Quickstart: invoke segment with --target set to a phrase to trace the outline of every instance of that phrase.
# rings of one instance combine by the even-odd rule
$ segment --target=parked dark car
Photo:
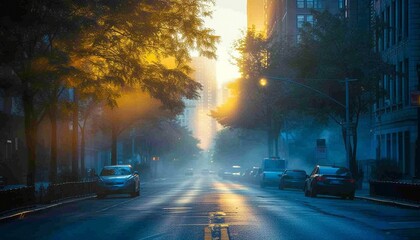
[[[98,179],[97,184],[97,197],[102,198],[110,194],[129,194],[133,197],[140,195],[140,180],[137,171],[133,171],[132,167],[129,165],[115,165],[111,166],[105,166],[101,172]]]
[[[279,189],[283,190],[285,188],[295,188],[303,190],[307,176],[306,172],[303,170],[287,170],[280,176],[280,180]]]
[[[351,173],[346,167],[328,166],[323,166],[317,165],[314,169],[311,174],[307,179],[305,183],[305,189],[304,187],[305,196],[315,197],[319,194],[328,195],[339,196],[343,198],[343,199],[348,198],[352,200],[354,199],[355,191],[356,188],[355,183],[355,178],[354,180]]]

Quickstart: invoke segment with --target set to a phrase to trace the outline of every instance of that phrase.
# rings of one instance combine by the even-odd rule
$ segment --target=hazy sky
[[[218,57],[217,62],[217,78],[219,87],[223,83],[239,77],[238,69],[230,63],[231,58],[230,54],[232,53],[233,49],[232,45],[235,40],[239,39],[242,35],[241,31],[245,30],[247,22],[246,19],[246,0],[216,0],[216,6],[213,15],[213,19],[209,19],[207,22],[208,26],[213,28],[216,32],[216,35],[221,36],[221,42],[219,43],[217,53]]]

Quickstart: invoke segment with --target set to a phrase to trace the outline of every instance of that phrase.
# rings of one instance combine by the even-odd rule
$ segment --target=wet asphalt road
[[[140,197],[133,198],[123,195],[110,196],[104,199],[90,199],[71,203],[50,209],[15,220],[0,224],[0,239],[170,239],[211,239],[207,230],[210,222],[221,223],[231,239],[392,239],[420,239],[420,211],[382,205],[362,200],[344,200],[333,197],[306,198],[299,190],[287,190],[281,191],[276,188],[261,189],[256,185],[220,179],[216,176],[196,176],[163,180],[145,183],[142,187]],[[215,219],[214,214],[222,216]]]

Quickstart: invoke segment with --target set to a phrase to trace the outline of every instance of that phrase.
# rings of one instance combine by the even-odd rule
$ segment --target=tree
[[[199,142],[196,138],[193,137],[191,131],[179,125],[175,120],[167,119],[163,119],[160,121],[150,122],[140,127],[139,132],[141,137],[140,138],[141,147],[143,150],[143,155],[148,157],[155,156],[159,156],[162,161],[170,161],[176,165],[183,166],[191,163],[198,158],[201,150],[198,146]]]
[[[240,53],[239,57],[234,59],[241,72],[241,78],[230,86],[235,91],[235,96],[223,105],[218,107],[215,111],[212,111],[212,115],[218,122],[224,126],[233,128],[254,129],[260,129],[266,131],[267,135],[267,140],[268,156],[278,156],[278,139],[284,119],[284,107],[287,105],[281,104],[286,94],[281,85],[273,83],[264,86],[260,85],[260,79],[268,69],[269,51],[268,44],[265,38],[260,34],[251,29],[246,35],[235,43],[236,50]]]
[[[294,57],[290,58],[290,63],[296,70],[296,78],[300,82],[326,93],[340,102],[345,103],[345,94],[342,82],[345,78],[358,79],[350,84],[350,119],[353,126],[351,130],[352,141],[349,145],[350,159],[349,168],[356,177],[358,171],[356,159],[357,143],[357,129],[360,115],[367,111],[381,91],[377,82],[381,75],[389,69],[382,60],[378,52],[374,52],[371,35],[362,28],[356,24],[352,24],[351,19],[346,18],[341,14],[334,15],[326,11],[314,13],[315,24],[306,24],[301,32],[302,38],[294,50]],[[345,115],[344,108],[316,94],[312,94],[305,89],[299,88],[294,88],[293,95],[300,99],[298,109],[322,119],[332,118],[343,127],[342,136],[346,144]]]
[[[214,152],[213,161],[221,167],[225,166],[226,167],[234,165],[240,165],[244,167],[254,166],[258,166],[262,158],[263,148],[266,147],[262,144],[264,137],[264,132],[259,130],[239,129],[231,129],[225,128],[217,133],[215,140]],[[254,146],[251,149],[250,146]]]
[[[45,86],[49,86],[45,81],[43,73],[45,69],[38,69],[39,66],[44,66],[43,62],[47,62],[50,66],[49,70],[55,71],[62,61],[55,62],[55,56],[64,56],[62,49],[55,48],[56,40],[70,36],[74,31],[83,27],[84,12],[80,10],[85,6],[77,1],[70,1],[60,2],[49,0],[40,0],[36,1],[26,0],[1,2],[0,38],[2,39],[0,46],[1,63],[12,69],[13,73],[17,76],[24,112],[24,116],[26,144],[28,151],[27,163],[28,167],[27,182],[28,186],[33,186],[35,182],[36,150],[37,127],[44,114],[44,106],[39,103],[40,99],[39,94]]]
[[[66,79],[65,87],[73,88],[77,99],[79,85],[83,85],[85,76],[89,76],[89,80],[100,80],[100,89],[119,88],[125,85],[142,89],[161,101],[164,106],[175,111],[181,111],[183,104],[181,100],[184,96],[190,99],[198,97],[199,84],[188,76],[191,70],[187,64],[190,58],[189,50],[196,49],[203,56],[214,57],[215,43],[218,39],[213,33],[211,29],[205,28],[203,18],[211,16],[212,0],[192,0],[187,2],[179,0],[133,1],[81,1],[20,0],[1,3],[0,36],[2,40],[0,47],[1,63],[12,69],[19,82],[25,118],[25,132],[28,151],[28,185],[34,185],[35,179],[37,127],[46,110],[46,106],[40,103],[40,93],[51,86],[51,96],[56,100],[63,86],[61,80]],[[78,114],[78,104],[76,100],[74,106],[73,171],[77,169],[78,161],[77,142]],[[36,62],[44,62],[50,72],[54,72],[54,78],[44,79],[45,71],[36,70]],[[55,101],[48,106],[51,124],[55,125]],[[165,58],[173,58],[174,66],[170,68],[160,62]],[[77,74],[67,72],[65,78],[59,70],[63,67],[74,70]],[[81,58],[90,62],[88,67],[76,64]],[[112,93],[106,100],[111,105],[117,101]],[[92,64],[100,71],[94,74],[85,69],[92,69]],[[52,144],[51,156],[55,155]],[[56,62],[56,56],[60,56],[60,61]],[[55,170],[53,158],[51,165]],[[49,81],[55,84],[44,84]]]
[[[187,64],[191,60],[190,50],[195,49],[202,55],[213,58],[215,57],[215,47],[218,37],[213,35],[212,30],[204,27],[204,18],[211,15],[210,7],[213,1],[205,0],[192,0],[187,2],[179,0],[139,1],[126,1],[119,3],[106,1],[102,2],[101,11],[104,17],[99,18],[99,25],[93,29],[88,29],[77,45],[82,47],[79,53],[81,57],[89,59],[89,69],[97,69],[94,73],[97,79],[108,81],[112,88],[120,89],[131,88],[136,88],[161,102],[163,108],[169,109],[174,113],[180,113],[184,107],[183,99],[193,99],[198,98],[198,91],[202,86],[190,77],[191,69]],[[113,146],[112,162],[116,164],[116,142]],[[113,128],[113,142],[119,134],[119,129]],[[117,103],[118,99],[109,99],[111,103]]]
[[[159,101],[153,98],[148,94],[143,92],[130,89],[126,89],[122,96],[117,99],[117,107],[104,106],[102,114],[102,129],[111,133],[111,164],[114,165],[118,164],[117,157],[117,146],[118,136],[126,130],[129,129],[139,122],[150,121],[164,116],[164,115],[169,113],[161,109],[162,105]]]

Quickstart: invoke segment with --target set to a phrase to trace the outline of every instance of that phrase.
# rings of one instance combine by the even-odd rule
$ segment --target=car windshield
[[[271,171],[276,170],[284,169],[285,165],[284,167],[284,163],[283,161],[275,160],[266,160],[264,161],[265,167],[264,165],[265,170]]]
[[[302,177],[306,177],[306,172],[300,171],[287,171],[286,173],[288,176],[300,178]]]
[[[131,173],[131,171],[129,167],[114,167],[112,168],[104,168],[101,173],[101,176],[117,176],[130,175]]]
[[[351,175],[349,170],[343,167],[320,167],[320,174],[331,175],[349,176]]]

